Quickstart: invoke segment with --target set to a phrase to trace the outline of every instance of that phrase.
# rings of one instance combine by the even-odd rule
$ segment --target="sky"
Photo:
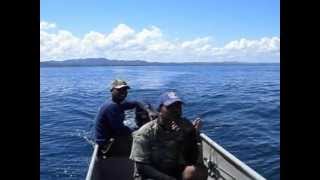
[[[228,61],[251,62],[280,62],[280,4],[279,0],[190,0],[79,0],[40,0],[40,61],[55,60],[62,60],[78,58],[102,57],[110,59],[127,60],[144,60],[152,62],[217,62]]]

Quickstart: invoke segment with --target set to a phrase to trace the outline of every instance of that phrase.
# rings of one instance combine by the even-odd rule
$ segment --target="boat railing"
[[[96,159],[98,150],[98,144],[95,144],[94,146],[94,150],[90,163],[88,171],[86,178],[86,180],[91,180],[92,178],[93,169],[95,164]]]
[[[251,168],[237,158],[233,155],[227,151],[222,147],[216,143],[211,139],[203,133],[200,134],[200,135],[203,141],[204,141],[210,146],[226,160],[230,163],[234,165],[234,166],[245,174],[249,177],[256,180],[265,180],[265,178],[263,177]],[[208,161],[210,161],[209,159]]]

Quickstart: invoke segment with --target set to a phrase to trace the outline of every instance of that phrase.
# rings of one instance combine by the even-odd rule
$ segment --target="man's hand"
[[[200,129],[202,125],[201,119],[200,118],[196,118],[192,123],[194,128],[195,128],[197,133],[201,132],[200,131]]]
[[[176,131],[180,131],[180,127],[177,125],[175,121],[171,121],[170,126],[171,130]]]
[[[107,141],[109,142],[105,144],[100,147],[100,149],[103,154],[107,153],[110,148],[112,145],[115,139],[113,138],[111,138]]]

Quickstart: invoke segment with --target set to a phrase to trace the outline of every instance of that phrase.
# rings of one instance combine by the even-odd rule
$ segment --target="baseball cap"
[[[119,79],[115,80],[112,82],[111,89],[115,89],[113,88],[118,89],[125,87],[129,89],[130,89],[130,88],[124,80],[120,80]]]
[[[177,96],[175,92],[167,92],[163,94],[160,97],[159,101],[158,108],[162,105],[168,106],[176,102],[180,102],[183,103],[183,101]]]

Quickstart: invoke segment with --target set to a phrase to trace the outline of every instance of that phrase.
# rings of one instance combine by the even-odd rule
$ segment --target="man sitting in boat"
[[[124,101],[127,96],[129,87],[125,81],[121,80],[113,80],[110,91],[112,96],[111,100],[107,100],[101,107],[96,117],[96,123],[95,130],[96,142],[99,146],[98,156],[106,152],[111,146],[109,146],[113,143],[112,147],[116,147],[116,144],[127,147],[112,148],[109,150],[117,149],[113,152],[123,156],[126,154],[129,156],[131,147],[131,134],[132,130],[128,127],[123,124],[125,116],[125,110],[133,109],[137,107],[151,113],[153,113],[148,109],[142,103],[135,101]],[[108,151],[112,154],[112,152]]]
[[[182,100],[173,92],[168,92],[161,95],[159,105],[159,115],[157,119],[149,122],[133,133],[133,141],[130,158],[135,163],[134,174],[134,179],[138,180],[147,179],[162,180],[185,179],[206,179],[206,170],[200,167],[202,162],[201,160],[198,146],[200,143],[199,131],[200,119],[196,120],[193,124],[186,119],[181,117],[182,113]]]

